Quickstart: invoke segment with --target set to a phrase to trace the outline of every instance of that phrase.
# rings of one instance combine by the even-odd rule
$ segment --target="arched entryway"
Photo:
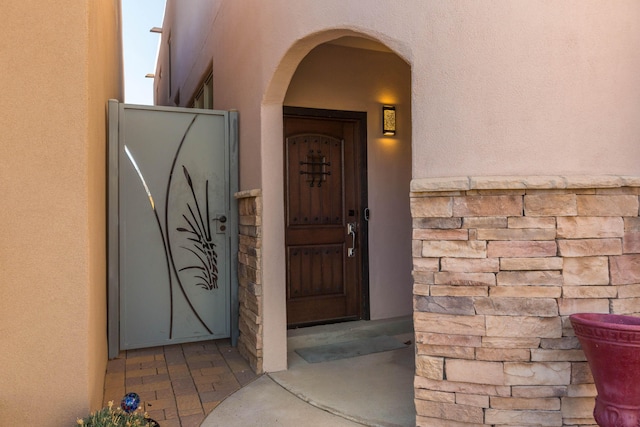
[[[349,112],[365,115],[364,129],[360,129],[364,147],[357,147],[364,154],[354,169],[364,174],[359,201],[345,207],[344,224],[354,224],[359,243],[369,244],[353,256],[363,255],[358,280],[363,284],[358,296],[361,310],[347,313],[346,318],[379,319],[408,315],[412,313],[411,246],[411,221],[409,207],[409,186],[411,175],[410,66],[383,44],[362,37],[344,36],[319,45],[312,49],[299,64],[292,78],[283,101],[285,108],[300,107],[311,109],[309,115],[326,113],[326,117],[316,117],[321,123],[331,119],[340,120],[338,116],[348,117]],[[395,135],[382,135],[382,105],[392,105],[396,108],[397,128]],[[287,302],[296,301],[296,296],[287,291]],[[353,243],[345,242],[345,248]],[[317,320],[324,319],[321,313]],[[288,324],[297,323],[288,319]],[[332,318],[329,313],[324,318]]]
[[[412,341],[412,228],[409,198],[411,175],[411,70],[405,61],[383,44],[360,35],[335,34],[329,41],[325,35],[315,37],[314,46],[304,44],[308,53],[297,61],[288,83],[280,87],[284,93],[281,101],[263,105],[263,144],[264,165],[263,190],[263,215],[272,227],[279,222],[280,236],[264,237],[264,345],[274,350],[275,338],[280,339],[289,371],[271,375],[283,386],[319,403],[339,388],[348,394],[350,404],[357,401],[358,391],[370,390],[367,401],[378,402],[381,409],[395,399],[410,426],[413,421],[413,392],[414,356],[412,347],[381,354],[396,355],[394,361],[386,359],[382,365],[362,363],[331,380],[334,366],[342,366],[342,360],[328,363],[326,372],[311,362],[306,365],[299,347],[303,341],[307,351],[333,342],[327,336],[336,331],[340,339],[352,339],[351,328],[359,328],[362,322],[347,326],[350,331],[322,327],[319,340],[302,329],[294,330],[287,341],[286,327],[344,320],[371,319],[366,325],[379,325],[382,319],[406,320],[409,333],[406,343]],[[320,241],[307,241],[305,236],[293,242],[289,240],[300,222],[315,222],[316,214],[303,209],[290,209],[289,192],[326,194],[305,199],[310,204],[328,202],[333,192],[325,190],[332,185],[345,190],[343,210],[332,217],[319,218]],[[337,305],[346,303],[335,295],[349,292],[346,286],[335,291],[333,279],[317,278],[323,274],[318,264],[329,262],[330,269],[350,278],[349,264],[357,259],[360,288],[355,290],[357,310],[344,312],[323,304],[328,300],[334,300]],[[297,304],[298,297],[288,281],[305,263],[313,285],[321,284],[318,297],[308,308],[322,311],[315,317],[293,317],[292,303]],[[392,377],[385,387],[394,395],[389,399],[371,394],[373,390],[384,391],[368,382],[360,383],[359,378],[381,378],[381,371]],[[384,105],[396,107],[396,135],[383,135],[382,116]],[[322,371],[323,383],[315,386],[311,395],[296,386],[296,379],[312,378]],[[329,172],[360,179],[356,192],[349,192],[347,183],[338,183],[323,174]],[[337,159],[342,155],[351,168],[337,171]],[[327,248],[343,248],[335,251],[338,259],[331,261]],[[348,250],[355,239],[356,255],[350,259]],[[324,146],[332,144],[342,149],[338,155]],[[349,236],[350,224],[354,224],[357,236],[354,240]],[[339,241],[326,240],[332,232],[337,233]],[[358,330],[354,335],[375,333],[373,328],[365,332]],[[299,55],[300,50],[291,48],[291,55]],[[295,253],[300,246],[308,254]],[[280,75],[275,75],[273,83],[279,82]],[[344,261],[344,270],[336,265]],[[266,133],[264,125],[273,127]],[[314,248],[323,249],[313,255]],[[292,259],[306,257],[306,261]],[[370,360],[365,357],[352,360]]]
[[[366,114],[367,202],[370,213],[368,244],[369,315],[372,320],[412,314],[412,287],[411,220],[409,206],[409,185],[411,177],[411,73],[409,64],[385,45],[393,45],[393,41],[377,42],[365,35],[348,30],[332,30],[299,40],[282,59],[265,94],[262,106],[262,158],[263,162],[262,215],[263,226],[270,234],[264,236],[262,249],[263,261],[262,279],[265,284],[262,300],[264,310],[262,335],[264,371],[286,370],[286,287],[284,187],[283,105],[317,109],[361,112]],[[383,136],[382,131],[382,105],[396,106],[397,131],[395,136]]]

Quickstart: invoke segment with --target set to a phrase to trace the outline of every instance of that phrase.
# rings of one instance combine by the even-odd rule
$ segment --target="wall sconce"
[[[388,136],[394,136],[396,133],[396,115],[395,106],[387,105],[383,105],[382,110],[382,121],[383,135]]]

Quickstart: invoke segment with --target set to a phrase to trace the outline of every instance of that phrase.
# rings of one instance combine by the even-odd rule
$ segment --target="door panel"
[[[363,178],[366,174],[366,165],[363,160],[361,120],[294,116],[285,114],[285,216],[285,234],[287,274],[287,324],[291,326],[363,318],[363,285],[362,268],[363,262],[362,231],[367,229],[361,225]],[[353,224],[358,231],[354,240],[348,233],[348,223]],[[353,256],[349,256],[349,249],[355,244]]]
[[[110,132],[110,173],[117,175],[110,184],[110,212],[117,220],[117,228],[111,231],[110,246],[116,246],[110,261],[110,270],[115,269],[110,285],[110,318],[117,316],[118,322],[110,322],[110,342],[110,356],[115,352],[113,340],[118,339],[120,350],[229,337],[231,333],[231,300],[233,273],[232,243],[236,237],[235,211],[232,207],[232,184],[231,173],[232,145],[229,113],[135,106],[117,104],[110,108],[110,120],[118,123]]]

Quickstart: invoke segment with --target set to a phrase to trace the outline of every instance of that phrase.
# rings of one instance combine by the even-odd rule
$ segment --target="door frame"
[[[361,320],[370,320],[370,303],[369,270],[368,219],[365,219],[365,210],[368,211],[368,183],[367,160],[367,112],[321,109],[291,106],[283,106],[283,118],[288,117],[318,119],[332,119],[357,123],[359,131],[357,145],[360,162],[359,169],[360,189],[359,196],[362,208],[358,214],[358,218],[361,235],[360,240],[362,256],[361,263],[361,299],[360,304]],[[286,195],[286,171],[283,169],[283,194]],[[285,208],[288,201],[284,198]]]

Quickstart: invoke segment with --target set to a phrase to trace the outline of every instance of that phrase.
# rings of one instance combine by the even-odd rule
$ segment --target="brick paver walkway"
[[[126,393],[135,392],[141,397],[141,408],[163,427],[198,427],[208,414],[225,398],[253,380],[257,377],[248,364],[239,354],[236,348],[230,346],[229,340],[210,341],[136,350],[123,351],[118,358],[109,361],[105,381],[104,404],[112,399],[117,406]]]

